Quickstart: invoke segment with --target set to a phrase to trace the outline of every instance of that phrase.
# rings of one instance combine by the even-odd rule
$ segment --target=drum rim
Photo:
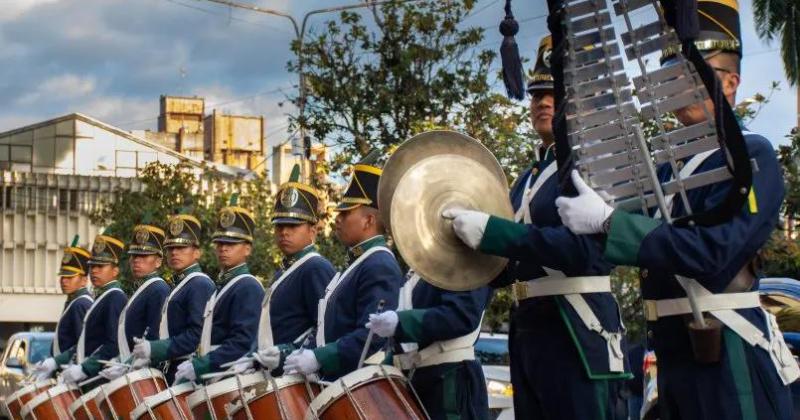
[[[49,400],[70,391],[78,391],[78,388],[74,385],[58,384],[37,395],[27,403],[23,407],[20,412],[20,416],[24,418],[27,415],[36,407],[40,405],[45,401]],[[51,391],[56,391],[58,392],[51,393]]]
[[[96,403],[99,407],[105,396],[110,396],[123,387],[127,385],[126,377],[130,378],[132,382],[154,378],[162,378],[166,384],[166,379],[161,371],[151,368],[141,369],[130,372],[108,383],[102,385],[96,388],[101,388],[103,392],[98,392],[95,398]],[[145,374],[148,372],[149,376]]]
[[[289,387],[295,385],[305,382],[305,377],[301,375],[283,375],[285,376],[276,377],[274,378],[278,386],[278,390],[284,389]],[[269,390],[269,391],[252,397],[246,400],[245,403],[248,404],[253,401],[271,393],[276,391],[274,390]],[[229,413],[232,418],[234,416],[245,407],[241,406]],[[262,380],[266,380],[265,379],[262,373]]]
[[[197,388],[187,399],[188,406],[192,409],[196,406],[206,401],[206,395],[203,389],[207,390],[209,399],[213,399],[221,395],[238,390],[236,376],[231,376],[220,381]],[[240,375],[242,384],[248,386],[258,383],[259,379],[263,379],[263,375],[259,372],[255,372],[244,375]]]
[[[191,382],[185,382],[169,388],[151,396],[145,397],[142,403],[136,406],[130,414],[132,420],[136,420],[144,414],[147,413],[148,407],[153,408],[168,400],[173,396],[168,393],[169,389],[173,390],[174,395],[181,395],[188,392],[192,392],[198,388]]]
[[[51,387],[57,384],[57,383],[54,379],[50,378],[45,380],[37,381],[31,384],[24,386],[8,396],[5,401],[6,405],[7,404],[14,401],[19,399],[19,397],[23,396],[29,393],[38,389],[36,385],[44,383],[51,385]],[[23,392],[27,390],[27,392]]]
[[[73,415],[78,408],[83,407],[84,403],[94,400],[96,396],[100,391],[100,387],[96,387],[85,393],[80,397],[70,404],[68,411]]]
[[[381,378],[382,376],[377,378],[374,375],[384,372],[389,376],[397,376],[405,379],[405,376],[401,370],[391,365],[374,365],[361,368],[333,381],[320,392],[309,404],[309,408],[307,411],[306,419],[313,418],[312,413],[320,414],[332,404],[340,396],[346,394],[342,386],[342,381],[346,385],[351,388],[355,385],[368,383]]]

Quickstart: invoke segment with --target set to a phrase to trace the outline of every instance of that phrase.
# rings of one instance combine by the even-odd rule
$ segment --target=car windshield
[[[508,341],[504,338],[493,338],[481,337],[476,341],[475,348],[476,354],[482,365],[503,365],[508,366],[510,362],[508,350]]]
[[[33,338],[29,341],[31,343],[28,363],[33,364],[43,360],[48,357],[49,357],[51,349],[52,343],[52,338]]]

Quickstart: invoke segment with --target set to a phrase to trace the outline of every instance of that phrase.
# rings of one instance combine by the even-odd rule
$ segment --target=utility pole
[[[310,157],[311,147],[311,140],[306,131],[306,124],[304,116],[307,94],[304,71],[304,37],[309,17],[319,14],[378,6],[393,3],[397,4],[420,1],[422,0],[395,0],[367,1],[354,4],[311,10],[304,15],[300,23],[290,14],[276,10],[228,0],[204,0],[206,1],[232,7],[285,18],[291,22],[295,33],[295,39],[299,46],[297,57],[298,62],[299,92],[298,110],[299,132],[300,138],[303,143],[303,154],[300,160],[305,160]],[[305,179],[305,174],[300,175]]]

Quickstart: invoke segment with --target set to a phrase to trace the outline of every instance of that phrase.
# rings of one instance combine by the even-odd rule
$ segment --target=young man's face
[[[64,276],[60,277],[60,284],[62,293],[67,294],[71,294],[78,290],[86,285],[86,276],[80,275],[76,275],[74,276]]]
[[[245,262],[249,256],[252,250],[252,248],[250,244],[246,242],[233,243],[221,242],[215,242],[215,252],[220,266],[226,270],[237,266]]]
[[[718,54],[707,59],[706,62],[714,69],[717,76],[720,80],[724,96],[729,102],[733,106],[735,99],[736,92],[740,83],[740,76],[732,62],[730,55]],[[707,116],[713,116],[715,109],[711,99],[707,99],[701,103],[695,103],[675,111],[676,118],[685,126],[689,126],[703,122],[707,120]]]
[[[201,250],[193,246],[171,246],[166,249],[167,255],[167,264],[173,271],[177,272],[181,271],[194,264],[198,261],[201,255]]]
[[[530,113],[531,123],[539,135],[546,144],[551,144],[553,140],[552,122],[554,111],[554,97],[552,91],[537,91],[533,93],[530,103]]]
[[[293,255],[303,250],[304,248],[313,243],[317,232],[316,226],[309,223],[301,223],[299,224],[281,224],[275,225],[275,240],[278,247],[284,255]]]
[[[146,255],[134,255],[136,254],[130,256],[129,261],[132,273],[137,278],[142,278],[149,274],[154,272],[161,267],[162,262],[162,258],[156,254]]]
[[[93,286],[98,288],[103,286],[109,282],[117,278],[119,274],[119,269],[116,265],[112,264],[105,264],[99,265],[93,264],[90,266],[91,280]]]
[[[336,235],[340,242],[349,247],[357,244],[368,238],[366,232],[368,228],[370,216],[363,206],[360,206],[352,209],[338,212],[335,221],[335,229]]]

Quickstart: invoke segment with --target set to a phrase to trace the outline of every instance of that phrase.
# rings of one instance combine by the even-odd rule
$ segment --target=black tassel
[[[500,49],[503,69],[503,79],[507,92],[509,98],[520,100],[524,99],[525,95],[522,66],[518,45],[513,37],[519,32],[519,24],[514,18],[511,9],[511,0],[506,0],[505,7],[506,16],[499,26],[500,33],[504,36]]]

